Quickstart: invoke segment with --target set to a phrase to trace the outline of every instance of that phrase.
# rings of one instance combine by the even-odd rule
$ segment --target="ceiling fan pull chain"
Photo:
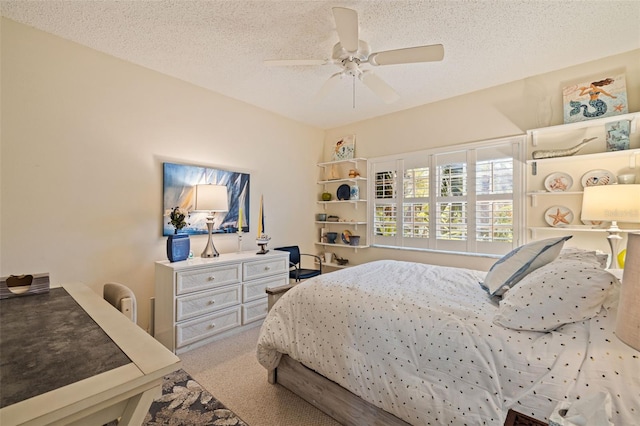
[[[355,95],[356,87],[355,79],[355,75],[353,75],[352,78],[353,90],[352,88],[353,98],[353,109],[355,109],[356,105],[356,99]]]

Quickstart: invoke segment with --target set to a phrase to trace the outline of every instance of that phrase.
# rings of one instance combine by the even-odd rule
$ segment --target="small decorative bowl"
[[[636,178],[635,174],[621,174],[623,175],[618,175],[617,178],[619,184],[634,184],[636,179]]]

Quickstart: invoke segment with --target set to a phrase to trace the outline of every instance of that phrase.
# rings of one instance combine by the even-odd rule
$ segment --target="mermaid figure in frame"
[[[570,105],[572,108],[569,114],[572,116],[580,113],[581,109],[584,117],[593,118],[603,116],[607,111],[607,104],[599,98],[600,93],[614,99],[618,98],[604,90],[603,87],[614,82],[614,80],[610,78],[606,78],[606,79],[594,82],[593,82],[587,87],[579,87],[580,92],[578,96],[582,96],[588,94],[590,98],[588,105],[582,103],[578,101],[570,101]],[[594,107],[595,111],[589,111],[588,106]]]

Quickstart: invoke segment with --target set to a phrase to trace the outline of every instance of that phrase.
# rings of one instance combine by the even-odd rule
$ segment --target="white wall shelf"
[[[546,134],[564,132],[592,127],[603,126],[608,123],[625,120],[630,120],[630,132],[635,133],[637,129],[637,123],[640,113],[632,113],[624,114],[602,118],[558,125],[535,129],[528,130],[527,133],[531,138],[533,147],[538,145],[538,136]]]
[[[323,246],[337,247],[354,249],[357,252],[358,249],[368,248],[370,246],[366,245],[361,245],[353,246],[348,244],[338,243],[331,243],[317,242],[314,244],[318,245]]]
[[[328,247],[350,248],[355,250],[368,247],[367,216],[367,184],[368,164],[366,158],[355,158],[343,160],[326,162],[316,164],[321,170],[317,183],[323,192],[330,192],[335,197],[337,188],[342,184],[348,183],[358,186],[359,195],[357,200],[348,199],[344,200],[316,201],[322,207],[325,212],[342,219],[341,221],[314,221],[319,231],[318,240],[315,244],[322,247],[325,251]],[[362,245],[354,246],[339,243],[333,244],[326,242],[326,232],[333,232],[337,226],[347,227],[356,230],[360,227],[365,227],[360,238]],[[354,172],[353,168],[357,170],[358,176],[350,177],[342,177]],[[317,194],[319,199],[321,194]],[[361,204],[365,208],[360,208]],[[335,267],[340,267],[336,263]]]
[[[351,159],[341,160],[327,162],[319,163],[316,165],[319,167],[324,167],[343,164],[348,163],[357,164],[360,162],[365,162],[368,160],[365,158],[355,158]]]
[[[584,193],[581,191],[564,191],[566,192],[559,191],[555,192],[545,191],[535,191],[531,192],[527,192],[527,195],[531,197],[531,207],[537,207],[538,203],[538,197],[555,196],[555,197],[562,196],[570,196],[581,195]]]
[[[535,167],[536,164],[563,163],[570,161],[591,160],[629,157],[629,167],[634,168],[640,165],[640,149],[628,149],[630,150],[613,151],[569,156],[527,160],[526,163]],[[537,174],[532,172],[533,176]]]
[[[558,232],[569,233],[580,232],[603,233],[607,233],[608,228],[596,228],[586,225],[584,226],[573,226],[553,227],[549,226],[535,227],[528,227],[532,234],[532,238],[535,239],[537,232]],[[640,232],[640,229],[627,229],[621,228],[618,232],[623,233]]]
[[[333,183],[356,182],[366,182],[367,180],[368,179],[360,176],[356,176],[358,177],[348,178],[344,178],[327,180],[323,180],[316,182],[321,185],[325,185]]]

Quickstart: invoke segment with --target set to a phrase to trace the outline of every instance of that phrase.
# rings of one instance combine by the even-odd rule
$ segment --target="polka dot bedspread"
[[[257,348],[258,361],[267,369],[276,368],[282,352],[371,403],[414,425],[502,425],[510,408],[545,421],[559,401],[577,399],[592,392],[609,391],[613,401],[613,420],[616,425],[640,425],[640,353],[620,342],[612,333],[615,322],[615,307],[602,311],[594,318],[564,325],[551,332],[518,331],[492,323],[498,307],[480,286],[485,272],[407,262],[382,260],[325,274],[297,285],[283,296],[271,310],[262,327]]]

